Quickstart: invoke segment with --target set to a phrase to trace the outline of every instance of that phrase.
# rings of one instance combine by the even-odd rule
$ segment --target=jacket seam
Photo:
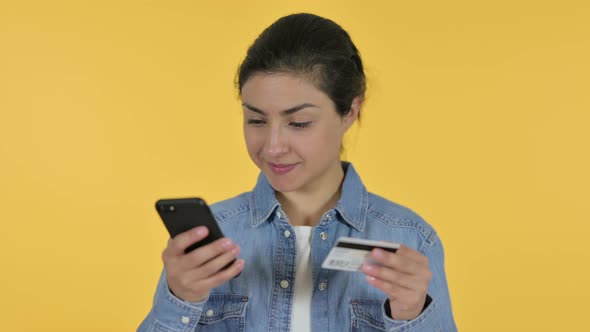
[[[249,207],[245,204],[243,204],[238,207],[234,209],[220,211],[214,214],[215,219],[220,223],[228,222],[227,221],[227,220],[232,218],[245,212],[249,212]]]
[[[422,236],[424,240],[428,240],[429,236],[432,231],[420,225],[415,221],[408,218],[398,217],[390,218],[392,217],[387,216],[379,211],[371,209],[370,208],[369,213],[388,226],[397,227],[403,227],[412,229],[418,232]]]
[[[427,246],[425,246],[424,251],[424,255],[427,256],[431,248],[432,248],[438,243],[440,243],[440,239],[437,234],[436,231],[433,230],[432,232],[426,241]]]

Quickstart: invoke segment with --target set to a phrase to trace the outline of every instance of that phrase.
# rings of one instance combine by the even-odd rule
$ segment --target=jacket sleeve
[[[176,332],[184,332],[195,331],[207,299],[200,302],[187,302],[180,299],[173,294],[167,285],[165,271],[162,271],[158,284],[152,307],[150,311],[137,330],[139,332],[165,331]]]
[[[430,246],[427,247],[425,254],[429,260],[430,268],[432,272],[432,279],[428,290],[428,294],[431,300],[426,306],[420,315],[412,320],[395,320],[390,317],[385,310],[385,305],[390,306],[387,299],[382,307],[386,331],[391,332],[456,332],[457,328],[453,316],[444,265],[444,251],[440,240],[434,231],[431,236]]]

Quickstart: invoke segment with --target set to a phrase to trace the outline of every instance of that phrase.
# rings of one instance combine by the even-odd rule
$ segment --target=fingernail
[[[239,268],[242,268],[244,265],[245,261],[243,260],[238,260],[236,263]]]
[[[200,236],[204,235],[206,232],[206,227],[202,226],[200,226],[196,228],[196,234]]]
[[[376,268],[372,265],[368,264],[363,264],[363,269],[367,271],[374,271],[375,269]]]
[[[227,249],[231,247],[232,243],[233,242],[229,239],[226,239],[221,242],[221,244],[222,248]]]
[[[372,255],[375,259],[376,258],[380,259],[384,257],[384,253],[383,250],[379,249],[374,249],[372,253]]]
[[[231,250],[232,254],[237,255],[238,255],[240,251],[240,247],[238,247],[236,246],[235,248]]]

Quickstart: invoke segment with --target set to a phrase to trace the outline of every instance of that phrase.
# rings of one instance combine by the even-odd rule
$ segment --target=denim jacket
[[[343,163],[345,174],[341,197],[336,206],[325,214],[313,229],[311,237],[311,261],[314,286],[310,311],[312,332],[329,331],[449,332],[456,331],[445,274],[443,248],[440,240],[433,228],[412,211],[367,191],[359,176],[351,164]],[[267,179],[261,174],[253,191],[212,205],[211,209],[225,236],[241,246],[240,258],[246,259],[244,268],[239,276],[212,290],[206,300],[196,303],[182,301],[171,293],[166,282],[165,270],[161,275],[151,310],[139,327],[138,332],[241,331],[290,331],[294,292],[297,246],[295,232],[286,217]],[[363,273],[322,269],[321,264],[336,241],[341,236],[403,243],[428,257],[433,275],[428,290],[430,301],[419,316],[409,321],[395,320],[389,317],[386,308],[388,303],[386,294],[367,283]]]

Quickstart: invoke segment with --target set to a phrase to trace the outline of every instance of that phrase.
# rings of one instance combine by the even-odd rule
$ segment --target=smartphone
[[[209,207],[203,199],[195,197],[189,198],[161,199],[155,203],[156,209],[169,233],[172,239],[179,234],[198,226],[207,226],[209,233],[205,239],[193,244],[185,249],[185,253],[189,252],[223,237],[223,235]]]

